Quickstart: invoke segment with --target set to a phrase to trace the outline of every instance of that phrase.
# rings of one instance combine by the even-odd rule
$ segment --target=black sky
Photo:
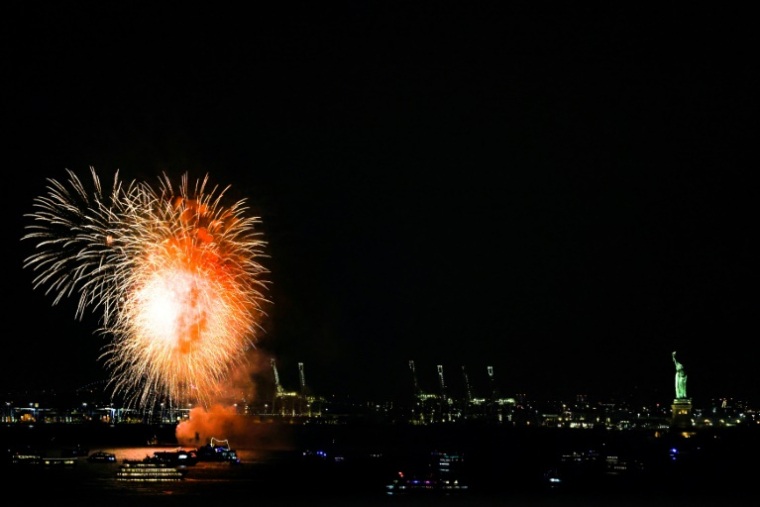
[[[262,355],[276,357],[283,382],[297,388],[297,362],[304,362],[308,381],[316,392],[390,396],[410,388],[407,363],[412,359],[427,390],[436,389],[436,365],[442,364],[451,391],[461,390],[461,365],[466,365],[475,390],[486,391],[486,366],[493,366],[502,391],[543,396],[633,397],[669,403],[674,395],[672,349],[689,372],[689,395],[698,400],[718,396],[756,399],[756,185],[750,176],[756,168],[758,70],[754,29],[746,12],[677,6],[534,6],[521,2],[411,2],[399,5],[367,1],[318,4],[288,2],[264,9],[108,8],[96,3],[67,6],[14,2],[2,14],[2,139],[9,220],[5,309],[6,346],[0,383],[4,391],[86,384],[107,376],[96,358],[103,339],[93,335],[96,317],[74,321],[75,299],[51,307],[52,298],[31,288],[32,273],[21,266],[33,246],[20,241],[34,197],[45,192],[46,178],[64,180],[68,168],[86,178],[90,165],[108,182],[117,168],[123,178],[157,182],[162,170],[177,180],[185,172],[229,188],[230,199],[246,198],[262,224],[268,246],[272,304],[258,345]]]

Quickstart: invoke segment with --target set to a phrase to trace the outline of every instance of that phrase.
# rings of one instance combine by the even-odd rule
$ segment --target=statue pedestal
[[[693,406],[691,398],[676,398],[671,406],[672,410],[672,415],[670,427],[676,429],[688,429],[692,428],[692,423],[691,418]]]

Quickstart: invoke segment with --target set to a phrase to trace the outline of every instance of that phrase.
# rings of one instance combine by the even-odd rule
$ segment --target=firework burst
[[[164,174],[157,189],[143,182],[122,183],[117,172],[109,192],[105,194],[94,168],[90,168],[94,188],[88,191],[73,171],[68,171],[68,185],[49,179],[48,194],[34,199],[35,211],[27,216],[33,219],[22,239],[37,241],[35,252],[23,264],[37,273],[33,280],[34,288],[46,287],[46,293],[55,295],[53,305],[68,296],[78,295],[76,317],[81,318],[88,308],[102,312],[99,331],[110,338],[101,357],[109,368],[114,394],[124,394],[129,403],[145,408],[163,399],[175,404],[193,401],[208,406],[233,368],[245,361],[245,352],[254,345],[263,314],[266,269],[259,263],[265,244],[256,228],[259,218],[245,216],[245,201],[239,201],[228,207],[221,205],[226,189],[208,188],[208,176],[191,186],[186,174],[177,190]]]

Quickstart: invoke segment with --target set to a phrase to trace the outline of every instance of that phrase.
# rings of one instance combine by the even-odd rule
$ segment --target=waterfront
[[[505,428],[433,428],[361,426],[349,427],[332,426],[248,428],[257,437],[246,440],[241,433],[230,445],[237,450],[240,464],[201,462],[186,469],[185,480],[173,483],[137,483],[116,481],[116,472],[124,459],[139,460],[157,451],[190,447],[184,442],[171,442],[172,427],[78,428],[40,426],[33,428],[5,427],[2,431],[4,446],[24,444],[51,458],[76,444],[94,451],[114,452],[118,460],[113,463],[92,463],[80,456],[73,467],[4,466],[5,484],[16,484],[25,497],[38,502],[54,502],[60,505],[100,503],[111,505],[204,505],[210,502],[245,502],[260,505],[423,505],[432,501],[449,505],[513,505],[517,506],[586,505],[753,505],[750,497],[752,469],[742,464],[758,450],[756,434],[707,435],[675,440],[665,436],[657,438],[642,434],[544,431],[515,431]],[[455,452],[467,457],[459,479],[469,488],[452,495],[432,492],[397,496],[388,495],[385,487],[400,469],[405,470],[432,450]],[[545,479],[545,472],[559,464],[556,458],[590,448],[605,449],[603,462],[614,455],[623,463],[641,463],[641,470],[616,473],[572,475],[572,466],[561,471],[565,483],[552,489]],[[147,445],[143,436],[157,434],[161,445]],[[670,456],[673,443],[679,444],[678,457]]]

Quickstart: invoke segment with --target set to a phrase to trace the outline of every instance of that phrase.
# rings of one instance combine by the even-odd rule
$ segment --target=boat
[[[8,465],[12,465],[15,467],[23,467],[31,465],[40,465],[42,462],[42,453],[32,447],[27,445],[20,446],[6,447],[0,449],[0,466]]]
[[[11,464],[18,466],[34,466],[42,464],[42,456],[38,453],[31,451],[23,451],[19,452],[14,452],[11,456]]]
[[[131,461],[125,460],[120,466],[117,472],[117,480],[121,481],[142,482],[174,482],[184,480],[185,474],[176,467],[170,466],[164,463],[159,463],[142,460],[143,461]]]
[[[87,458],[87,462],[98,463],[111,463],[116,462],[116,455],[113,453],[102,451],[97,451],[90,454]]]
[[[77,461],[77,457],[45,457],[40,459],[43,466],[50,467],[70,467],[76,465]]]
[[[392,481],[391,484],[386,485],[386,493],[390,495],[402,495],[424,493],[438,493],[448,495],[465,491],[469,488],[466,484],[462,484],[456,479],[448,479],[437,477],[424,476],[420,477],[413,477],[407,478],[401,477]]]
[[[237,454],[236,450],[230,448],[227,440],[219,440],[212,437],[210,443],[196,449],[196,453],[198,461],[223,462],[234,464],[239,464],[240,460]]]
[[[177,449],[173,451],[156,451],[148,461],[157,463],[161,463],[177,467],[193,466],[196,465],[199,459],[196,450]]]
[[[428,458],[420,463],[410,464],[408,471],[399,471],[396,477],[386,485],[386,493],[393,496],[415,494],[437,494],[450,495],[463,493],[470,488],[464,479],[463,468],[464,458],[463,454],[434,451],[429,454]]]

